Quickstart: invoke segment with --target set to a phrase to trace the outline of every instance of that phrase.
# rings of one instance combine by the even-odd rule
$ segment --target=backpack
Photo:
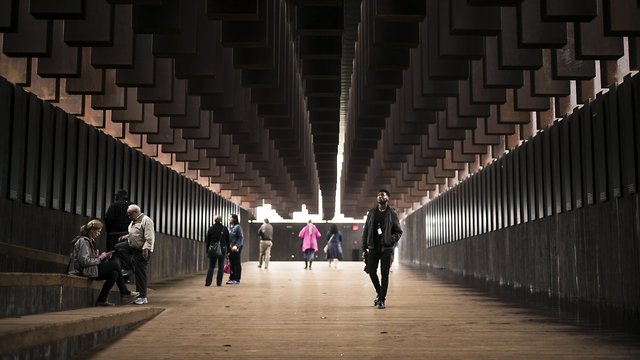
[[[72,240],[72,249],[70,253],[69,254],[69,261],[68,265],[65,270],[64,274],[76,275],[81,276],[81,272],[77,265],[77,261],[75,254],[75,246],[77,241],[83,237],[79,234],[77,237]]]

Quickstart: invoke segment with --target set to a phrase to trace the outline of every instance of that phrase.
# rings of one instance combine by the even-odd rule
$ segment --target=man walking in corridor
[[[363,256],[366,260],[366,269],[375,288],[377,295],[374,301],[374,305],[381,309],[385,308],[386,295],[388,287],[391,258],[394,249],[402,234],[398,216],[395,210],[388,206],[390,193],[384,189],[380,189],[377,195],[377,206],[369,210],[363,231],[362,240],[362,246]],[[381,269],[381,282],[377,275],[378,263]]]

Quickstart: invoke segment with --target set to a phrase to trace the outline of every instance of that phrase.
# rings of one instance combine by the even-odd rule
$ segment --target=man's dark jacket
[[[399,240],[403,232],[400,226],[398,215],[394,209],[388,206],[385,212],[383,221],[384,223],[384,227],[382,239],[382,251],[392,251],[394,246]],[[375,249],[374,237],[376,229],[375,229],[373,224],[377,207],[369,210],[365,223],[365,226],[363,230],[362,243],[362,252],[366,251],[366,249],[373,250]]]
[[[106,229],[108,233],[115,233],[124,234],[128,233],[128,227],[131,222],[127,214],[127,207],[133,203],[127,200],[117,200],[111,204],[107,211],[105,215],[105,221]]]

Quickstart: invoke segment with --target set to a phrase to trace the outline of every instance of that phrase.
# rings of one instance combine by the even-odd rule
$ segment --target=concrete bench
[[[64,273],[69,263],[69,256],[19,245],[0,242],[0,261],[2,264],[0,271],[5,272],[31,272],[38,273],[42,272],[51,273]]]
[[[68,310],[94,306],[98,294],[104,283],[103,281],[96,281],[77,276],[62,274],[32,273],[0,273],[0,317],[18,316]],[[121,303],[121,297],[115,284],[109,296],[109,301],[117,304]]]
[[[77,357],[97,346],[107,344],[117,337],[159,314],[164,309],[145,306],[93,307],[104,282],[91,280],[84,277],[62,274],[69,260],[67,256],[17,245],[0,242],[0,261],[5,261],[3,268],[5,272],[0,272],[0,360],[9,359],[37,359],[41,358],[62,359]],[[109,301],[119,305],[123,299],[115,285],[109,296]],[[35,272],[15,272],[19,267]],[[26,266],[20,265],[21,261],[32,265]]]
[[[0,359],[35,359],[39,358],[66,359],[75,357],[97,346],[109,343],[115,338],[158,315],[164,309],[152,307],[122,306],[124,307],[96,307],[0,319]]]

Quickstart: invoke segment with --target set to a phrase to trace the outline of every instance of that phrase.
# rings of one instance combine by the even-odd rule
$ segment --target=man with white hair
[[[131,221],[128,227],[128,234],[120,237],[119,242],[115,247],[115,252],[126,268],[133,269],[135,274],[136,290],[140,293],[133,303],[139,305],[148,304],[147,295],[147,265],[154,248],[155,236],[154,224],[151,218],[142,213],[139,206],[132,204],[127,209],[127,214]]]

